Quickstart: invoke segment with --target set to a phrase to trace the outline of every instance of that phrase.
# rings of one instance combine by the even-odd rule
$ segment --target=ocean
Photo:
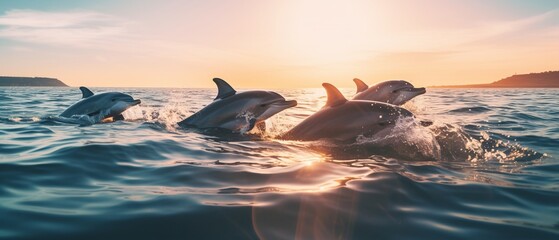
[[[559,239],[559,89],[430,89],[404,106],[419,118],[434,121],[430,127],[414,126],[402,121],[390,137],[383,139],[358,138],[355,144],[337,145],[324,141],[304,142],[279,140],[275,138],[322,107],[326,100],[324,89],[305,89],[277,90],[282,96],[299,101],[298,106],[286,110],[268,120],[266,133],[251,132],[241,135],[222,135],[199,130],[178,128],[176,123],[210,103],[217,92],[213,89],[90,88],[95,92],[120,91],[142,100],[142,104],[125,111],[125,121],[82,126],[57,121],[56,115],[82,97],[78,88],[25,87],[0,87],[0,239],[539,239]],[[355,89],[342,89],[346,96],[351,97]]]

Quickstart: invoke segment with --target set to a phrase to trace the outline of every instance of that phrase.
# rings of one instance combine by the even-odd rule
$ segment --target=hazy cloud
[[[194,45],[178,41],[161,40],[153,36],[131,31],[132,22],[111,15],[90,11],[80,11],[48,12],[32,10],[11,10],[0,16],[0,38],[4,38],[22,42],[86,48],[128,54],[138,57],[161,57],[179,60],[189,60],[199,61],[203,59],[215,59],[216,57],[237,60],[243,57],[242,55],[209,47]]]
[[[17,41],[27,42],[79,46],[84,46],[96,44],[108,37],[118,36],[124,32],[125,28],[126,22],[110,15],[89,11],[53,12],[46,12],[31,10],[11,10],[0,16],[0,37]]]

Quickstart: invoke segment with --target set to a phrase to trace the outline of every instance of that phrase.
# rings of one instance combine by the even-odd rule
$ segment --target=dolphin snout
[[[141,103],[141,100],[137,99],[135,100],[133,100],[132,106],[133,106],[137,105]]]
[[[285,101],[285,105],[287,105],[289,107],[293,107],[297,106],[297,101],[295,100],[291,100],[289,101]]]
[[[411,91],[414,92],[419,92],[417,93],[422,94],[426,93],[426,88],[422,87],[420,88],[412,88]]]
[[[271,104],[277,106],[275,107],[280,107],[285,109],[288,108],[293,107],[297,105],[297,101],[295,100],[279,100]]]

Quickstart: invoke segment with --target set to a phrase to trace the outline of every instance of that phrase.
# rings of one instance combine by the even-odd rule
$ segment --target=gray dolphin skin
[[[364,82],[357,78],[353,79],[357,87],[356,95],[352,98],[355,100],[366,100],[383,102],[392,104],[397,105],[401,105],[419,95],[426,93],[426,88],[416,88],[410,83],[406,81],[402,80],[394,80],[382,82],[373,86],[369,87]]]
[[[218,90],[218,94],[214,101],[199,111],[177,124],[182,127],[209,128],[215,128],[226,129],[235,132],[245,132],[249,131],[257,125],[260,128],[265,128],[264,121],[270,117],[286,109],[297,105],[296,100],[287,101],[280,94],[270,91],[249,91],[238,93],[225,81],[219,78],[214,78],[213,80],[217,86]]]
[[[284,134],[279,138],[289,140],[298,140],[309,141],[323,139],[330,139],[340,141],[353,141],[359,136],[369,137],[384,133],[388,134],[390,129],[394,126],[397,120],[401,117],[413,117],[412,113],[405,109],[397,106],[380,102],[357,100],[347,100],[335,86],[325,82],[322,86],[326,89],[328,97],[327,103],[323,108],[306,119]]]
[[[99,121],[111,117],[116,120],[123,120],[121,113],[133,106],[140,104],[142,101],[133,99],[130,95],[118,92],[108,92],[95,94],[86,87],[80,87],[82,94],[82,99],[71,106],[58,116],[69,118],[73,116],[86,115],[93,117]]]

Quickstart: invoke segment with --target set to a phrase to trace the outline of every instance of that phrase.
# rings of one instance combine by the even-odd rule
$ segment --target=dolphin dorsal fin
[[[227,82],[222,79],[218,78],[214,78],[213,80],[217,86],[218,90],[218,94],[214,100],[226,98],[231,96],[235,94],[236,92]]]
[[[367,88],[368,90],[368,85],[361,80],[357,78],[354,78],[353,80],[355,83],[357,87],[356,93],[359,93],[366,90]]]
[[[338,89],[334,86],[328,83],[323,83],[322,85],[325,89],[327,93],[327,102],[325,106],[326,107],[332,107],[340,105],[346,102],[347,102],[347,100]]]
[[[82,98],[87,98],[94,95],[94,93],[92,91],[85,87],[81,86],[79,89],[81,90],[82,94]]]

